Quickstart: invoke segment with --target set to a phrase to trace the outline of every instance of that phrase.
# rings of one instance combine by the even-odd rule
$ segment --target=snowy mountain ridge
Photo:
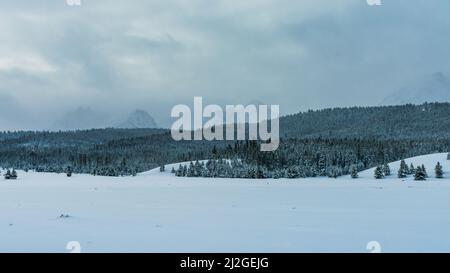
[[[143,128],[156,128],[158,127],[154,119],[153,118],[147,111],[138,109],[134,111],[128,116],[128,117],[126,121],[114,126],[116,128],[132,129]]]

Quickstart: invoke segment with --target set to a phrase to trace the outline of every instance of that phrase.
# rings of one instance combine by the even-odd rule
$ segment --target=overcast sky
[[[65,113],[80,107],[86,107],[118,117],[138,108],[146,110],[162,125],[168,122],[173,104],[192,102],[195,95],[204,97],[206,102],[215,104],[260,102],[268,104],[279,104],[282,114],[333,106],[373,105],[379,103],[388,94],[404,86],[412,79],[437,72],[450,73],[450,0],[384,0],[382,6],[370,6],[363,0],[186,0],[182,1],[164,0],[82,0],[82,6],[68,6],[65,0],[32,1],[26,0],[0,1],[0,129],[31,128],[47,128]]]

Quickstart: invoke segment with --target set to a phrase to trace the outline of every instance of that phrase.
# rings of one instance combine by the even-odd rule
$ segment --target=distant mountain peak
[[[152,116],[146,111],[141,109],[136,109],[129,115],[126,121],[121,123],[117,126],[115,127],[122,128],[127,128],[131,129],[136,128],[156,128],[158,127]]]
[[[384,99],[381,104],[384,105],[406,104],[408,103],[417,104],[421,104],[425,102],[450,102],[450,79],[447,75],[442,72],[437,72],[430,75],[420,78],[406,86],[402,88],[396,92],[391,94]]]

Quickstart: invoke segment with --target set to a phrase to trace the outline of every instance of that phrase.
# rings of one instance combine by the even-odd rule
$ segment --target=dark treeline
[[[89,173],[95,175],[113,176],[126,175],[131,175],[154,168],[164,163],[191,160],[208,156],[212,153],[214,145],[221,146],[226,144],[221,142],[204,142],[184,141],[177,142],[173,140],[167,130],[154,130],[145,132],[141,130],[130,129],[126,130],[120,129],[120,134],[114,129],[106,129],[104,130],[94,130],[70,132],[53,132],[37,133],[31,132],[13,133],[14,137],[0,141],[0,165],[4,168],[11,168],[27,170],[35,170],[39,172],[54,172],[61,173],[66,171],[69,166],[74,173]],[[129,134],[124,136],[124,131]]]
[[[281,141],[279,149],[274,152],[259,152],[259,143],[252,141],[173,141],[168,130],[158,129],[102,129],[66,132],[0,132],[0,167],[51,172],[65,172],[68,168],[75,173],[86,173],[111,176],[131,175],[169,163],[207,159],[214,159],[208,165],[212,170],[197,172],[195,176],[248,177],[248,178],[329,176],[334,177],[349,173],[355,169],[360,170],[408,157],[437,152],[446,152],[450,150],[450,103],[434,103],[417,106],[412,105],[381,107],[361,107],[329,109],[302,113],[280,118]],[[203,169],[207,169],[207,164],[203,164]]]
[[[338,139],[309,138],[305,139],[289,139],[283,141],[277,151],[269,153],[259,151],[259,145],[255,142],[236,142],[233,147],[229,146],[218,152],[221,156],[210,160],[205,164],[194,162],[194,173],[189,166],[181,168],[177,167],[174,171],[177,176],[229,177],[236,178],[295,178],[320,176],[337,177],[342,175],[351,174],[352,170],[359,171],[385,163],[422,154],[442,152],[448,151],[450,147],[450,139],[401,140],[356,139],[348,138]]]
[[[358,138],[375,137],[379,139],[418,139],[434,137],[445,138],[450,138],[450,103],[427,103],[420,105],[414,105],[365,107],[337,108],[312,111],[290,115],[280,119],[281,135],[285,137],[316,137],[320,136],[324,137],[343,138],[347,137]]]

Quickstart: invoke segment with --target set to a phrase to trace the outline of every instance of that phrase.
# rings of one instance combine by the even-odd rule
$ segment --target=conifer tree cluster
[[[415,170],[414,176],[414,180],[419,181],[421,181],[426,180],[427,176],[427,173],[425,168],[424,165],[420,165],[422,166],[418,166]]]
[[[272,174],[266,169],[259,166],[250,166],[243,164],[240,160],[236,159],[230,160],[218,159],[216,160],[209,160],[205,162],[207,163],[197,161],[186,164],[180,164],[177,169],[173,168],[172,172],[177,176],[182,177],[209,177],[232,178],[247,178],[254,179],[273,178]]]
[[[416,167],[411,163],[409,167],[408,166],[405,162],[404,160],[401,160],[400,166],[398,172],[398,178],[405,178],[409,175],[413,175],[415,181],[422,181],[427,179],[428,175],[425,167],[423,163],[422,165]],[[434,169],[435,173],[435,177],[438,178],[442,178],[444,177],[444,173],[442,165],[438,161]]]
[[[4,173],[4,178],[7,180],[14,180],[18,178],[18,176],[16,171],[14,168],[12,171],[8,169],[7,170],[5,174]]]

